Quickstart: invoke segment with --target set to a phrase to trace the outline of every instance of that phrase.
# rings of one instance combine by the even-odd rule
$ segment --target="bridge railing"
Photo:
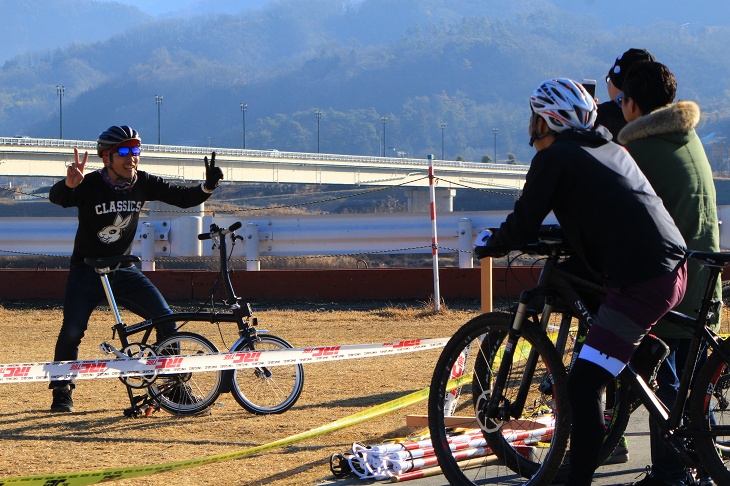
[[[183,146],[148,144],[142,144],[143,151],[155,153],[186,154],[193,155],[207,155],[214,150],[218,155],[229,156],[254,157],[267,157],[283,159],[297,159],[331,161],[389,164],[398,165],[427,165],[426,159],[420,158],[384,157],[318,153],[289,152],[276,150],[261,150]],[[90,141],[26,138],[28,137],[0,137],[0,145],[38,147],[67,148],[71,149],[75,147],[95,151],[97,142]],[[444,167],[485,168],[523,172],[527,172],[529,165],[519,164],[487,164],[474,162],[439,160],[438,165]]]

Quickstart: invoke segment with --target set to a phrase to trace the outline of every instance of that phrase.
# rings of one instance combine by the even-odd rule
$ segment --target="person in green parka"
[[[672,217],[685,240],[689,251],[720,252],[719,226],[716,201],[716,193],[710,164],[695,128],[700,119],[700,107],[692,101],[674,101],[677,89],[676,78],[665,65],[653,61],[644,61],[633,65],[627,73],[623,85],[622,111],[628,123],[619,133],[618,142],[626,148],[644,173]],[[657,376],[659,398],[670,407],[674,404],[692,333],[674,324],[660,320],[651,331],[670,347],[670,354],[660,367]],[[687,484],[687,471],[660,438],[656,426],[650,421],[652,460],[652,473],[635,484],[681,486]],[[688,281],[685,297],[675,309],[695,318],[707,283],[707,269],[691,259],[688,263]],[[715,300],[721,300],[721,283],[718,279],[715,291]],[[715,315],[714,322],[719,328],[719,316]]]

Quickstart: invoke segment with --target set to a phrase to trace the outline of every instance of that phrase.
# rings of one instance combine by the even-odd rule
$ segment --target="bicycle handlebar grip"
[[[209,233],[202,233],[204,234],[199,234],[197,238],[202,241],[203,240],[207,240],[212,238],[211,234]]]
[[[242,223],[239,221],[233,224],[228,228],[230,232],[233,232],[241,228],[242,227]]]

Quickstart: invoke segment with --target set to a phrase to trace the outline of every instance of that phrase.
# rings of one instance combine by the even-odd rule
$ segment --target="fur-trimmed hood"
[[[698,105],[691,101],[681,101],[660,108],[629,123],[621,130],[618,136],[618,143],[625,145],[633,141],[653,136],[667,133],[686,132],[692,129],[699,123],[700,117],[700,109]]]

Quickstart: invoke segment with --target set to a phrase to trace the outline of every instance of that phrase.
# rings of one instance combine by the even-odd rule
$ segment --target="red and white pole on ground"
[[[432,239],[433,280],[434,284],[434,312],[440,312],[440,292],[439,283],[438,260],[438,246],[437,231],[436,216],[435,181],[433,165],[434,154],[428,154],[428,163],[429,167],[428,171],[429,183],[430,208]]]

